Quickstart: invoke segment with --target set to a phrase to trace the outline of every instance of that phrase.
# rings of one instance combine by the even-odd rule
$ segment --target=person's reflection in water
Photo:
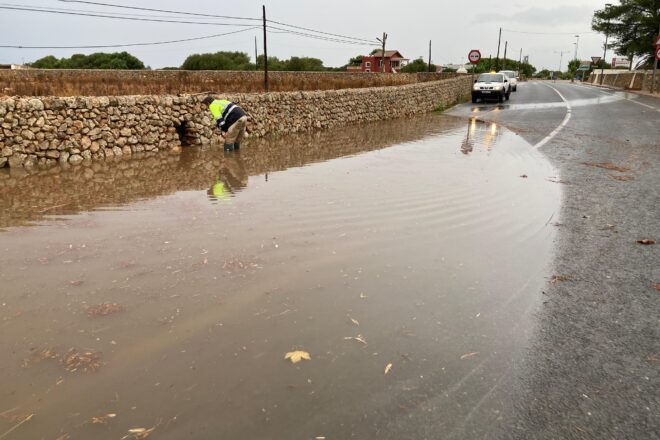
[[[211,201],[227,200],[233,196],[239,191],[246,187],[248,183],[248,175],[245,169],[239,150],[225,152],[223,164],[218,172],[218,176],[215,182],[207,192],[208,196]]]

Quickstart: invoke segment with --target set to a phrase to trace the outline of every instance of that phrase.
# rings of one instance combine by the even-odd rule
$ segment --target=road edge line
[[[554,87],[550,85],[544,83],[542,84],[550,88],[555,91],[566,105],[566,114],[562,122],[547,136],[536,144],[535,144],[533,148],[538,149],[542,147],[552,140],[568,123],[572,116],[572,108],[567,99]]]

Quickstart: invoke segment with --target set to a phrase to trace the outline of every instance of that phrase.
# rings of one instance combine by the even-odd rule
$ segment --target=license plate
[[[485,90],[480,93],[485,94],[490,94],[491,92],[492,91]]]

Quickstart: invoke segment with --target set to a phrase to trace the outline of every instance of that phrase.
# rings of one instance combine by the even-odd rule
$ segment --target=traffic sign
[[[593,64],[597,64],[601,59],[602,58],[598,56],[595,56],[591,57],[591,59]]]
[[[471,50],[468,55],[468,56],[470,63],[475,64],[477,64],[481,59],[481,54],[479,50]]]
[[[655,38],[654,36],[654,42],[653,46],[656,47],[660,47],[660,36],[656,36]]]
[[[656,61],[660,61],[660,47],[657,47],[656,49],[655,58],[656,56]]]

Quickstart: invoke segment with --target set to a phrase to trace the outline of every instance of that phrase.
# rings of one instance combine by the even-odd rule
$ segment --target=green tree
[[[408,73],[427,72],[429,71],[429,67],[427,62],[420,58],[409,63],[405,66],[404,66],[399,70],[403,73]],[[431,72],[435,72],[436,68],[432,63],[431,68]]]
[[[89,55],[79,54],[75,54],[68,58],[64,58],[58,59],[51,55],[42,58],[30,64],[30,67],[46,69],[122,69],[126,70],[145,69],[143,62],[126,52],[119,53],[94,53]]]
[[[614,49],[615,53],[622,56],[627,56],[630,60],[635,56],[642,56],[642,61],[651,64],[654,57],[654,53],[652,45],[653,37],[657,34],[660,23],[660,0],[619,0],[619,4],[595,11],[592,21],[592,29],[598,32],[610,34],[610,41],[607,46]]]
[[[241,52],[234,52],[220,51],[215,53],[194,54],[187,57],[181,67],[182,70],[236,70],[240,71],[245,70],[254,70],[254,64],[250,63],[250,58],[248,54]]]

